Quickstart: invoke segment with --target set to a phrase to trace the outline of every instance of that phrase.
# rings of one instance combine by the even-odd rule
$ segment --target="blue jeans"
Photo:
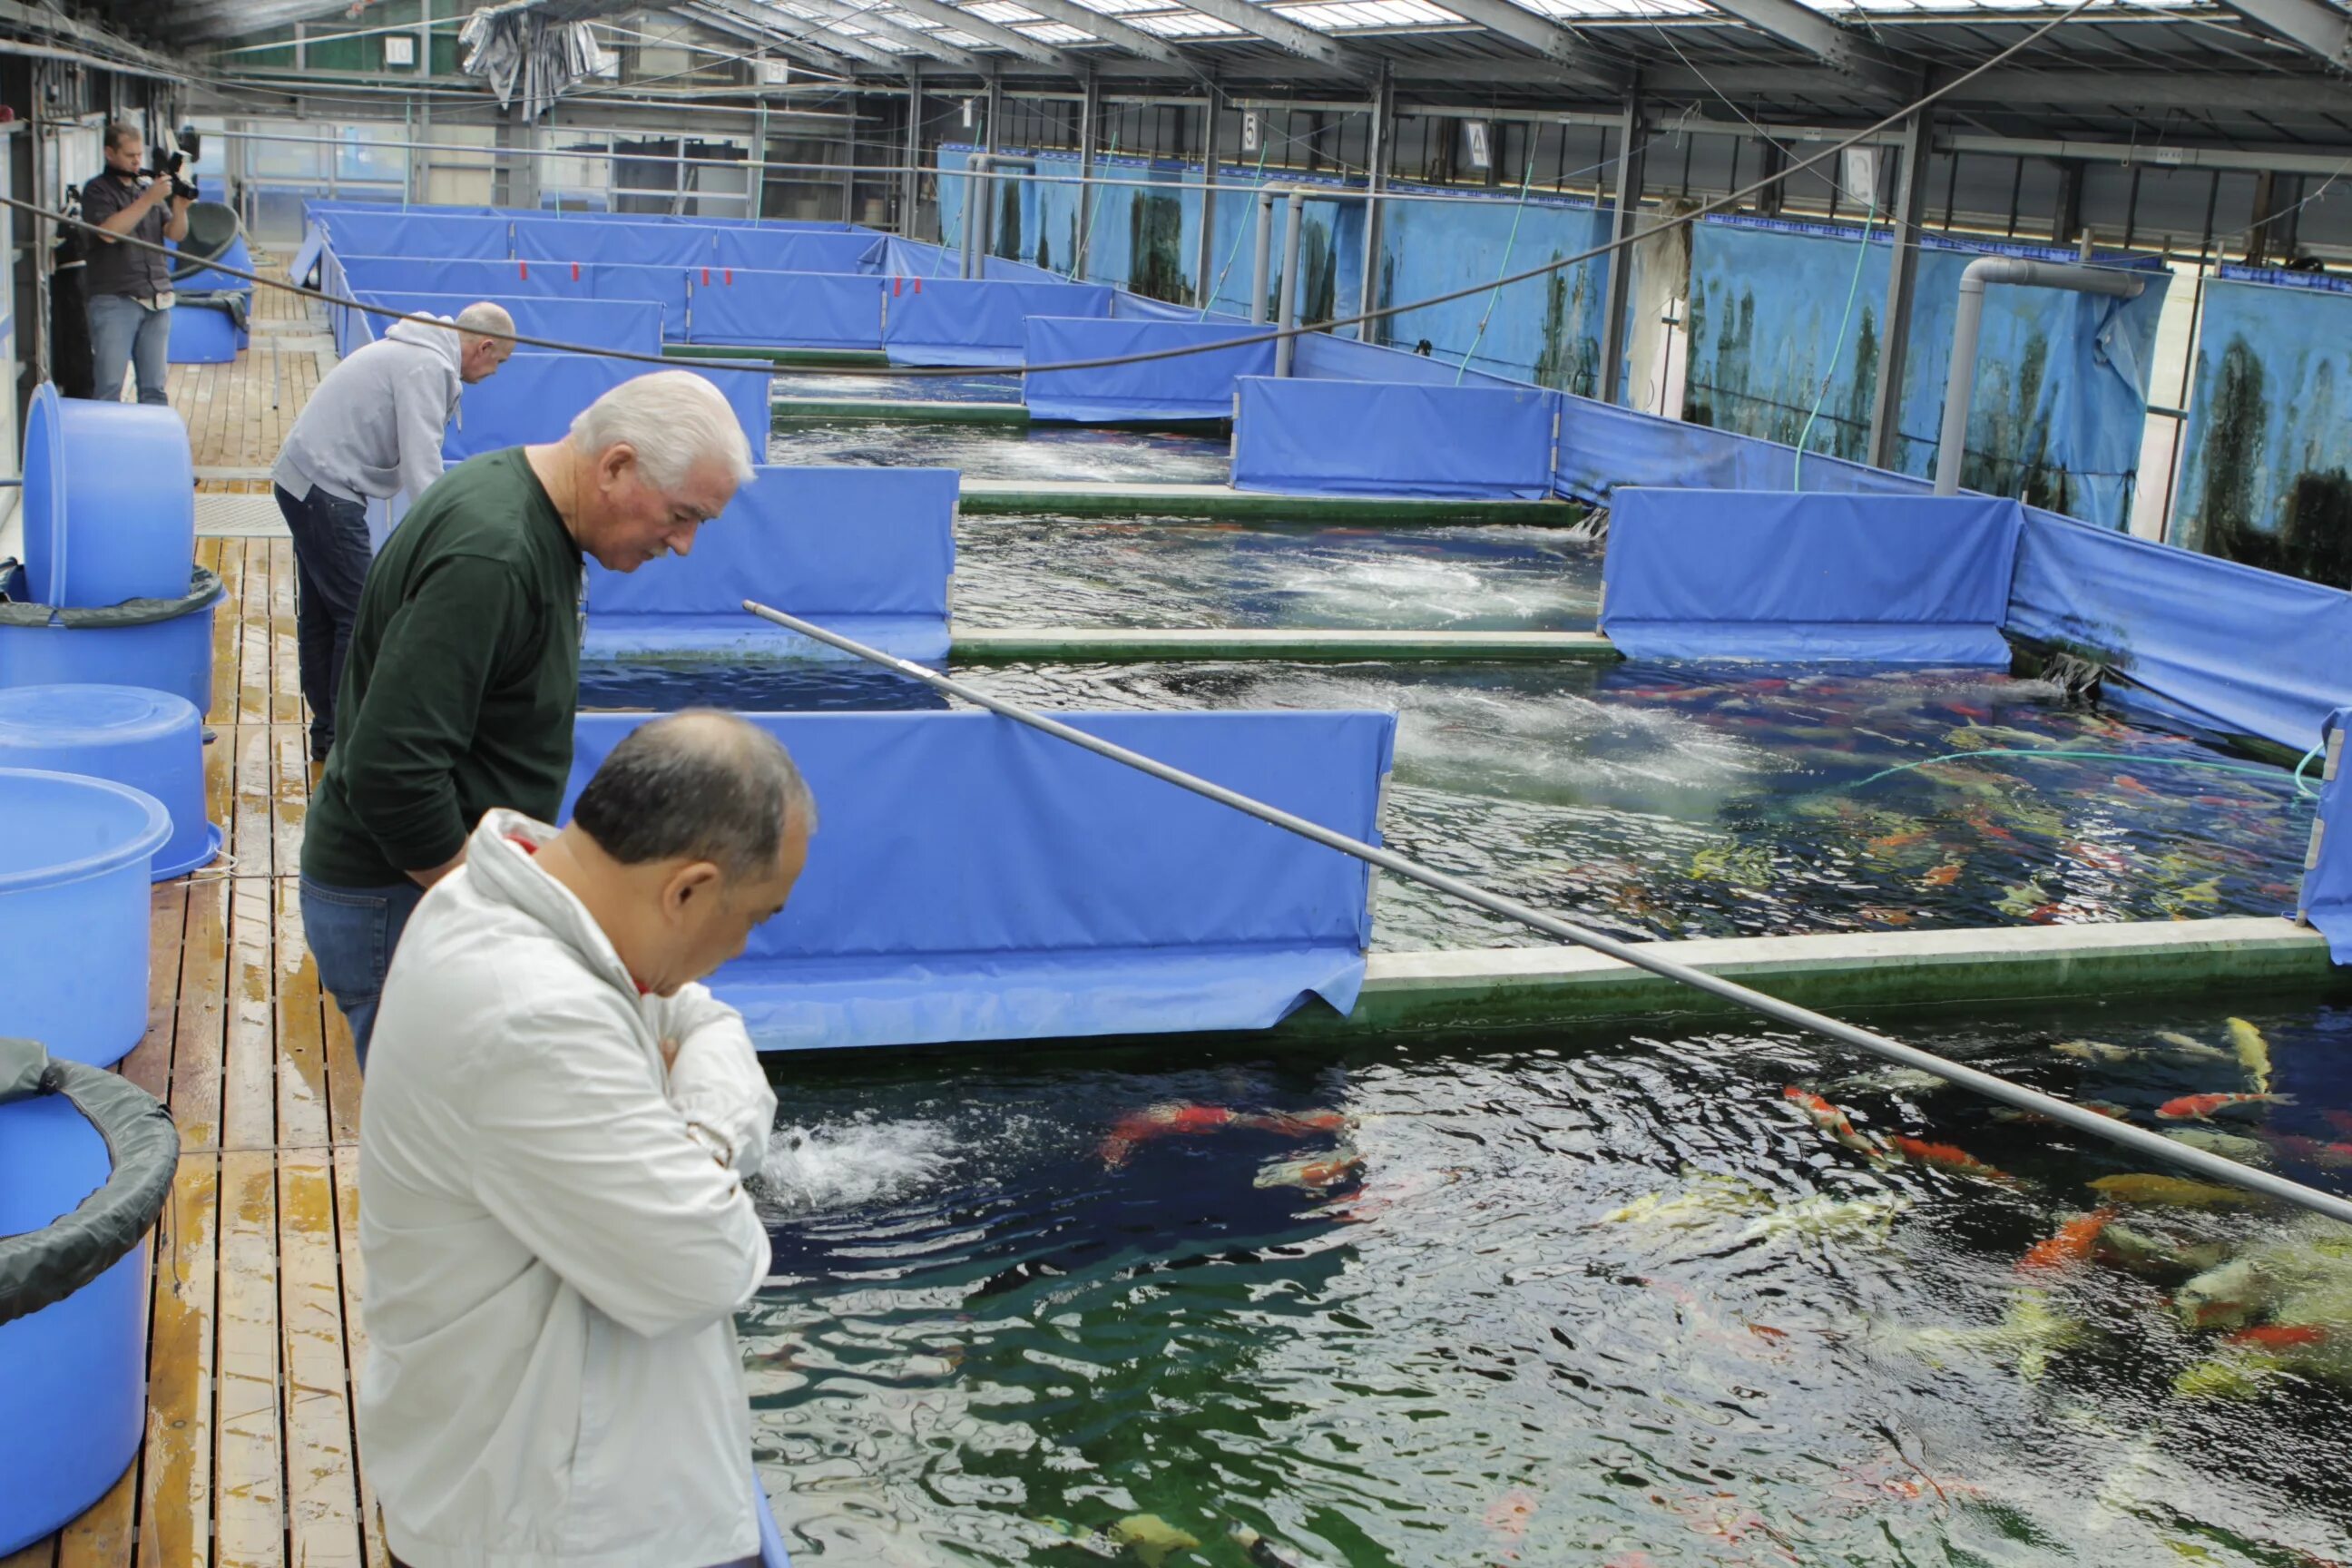
[[[325,758],[335,733],[335,707],[364,578],[372,559],[365,507],[314,485],[306,498],[298,501],[281,486],[274,488],[275,500],[291,534],[298,581],[298,650],[300,689],[310,710],[310,753],[314,760]]]
[[[135,363],[138,403],[167,405],[166,378],[171,309],[151,310],[129,295],[101,294],[89,297],[88,310],[93,357],[94,397],[103,401],[119,401],[126,367]]]
[[[381,888],[344,889],[321,886],[304,877],[299,884],[306,942],[314,957],[321,984],[333,996],[351,1027],[360,1066],[363,1072],[373,1024],[388,968],[406,924],[425,890],[412,882]]]

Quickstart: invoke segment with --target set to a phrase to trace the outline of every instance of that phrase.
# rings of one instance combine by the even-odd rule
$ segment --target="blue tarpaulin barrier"
[[[1629,658],[1664,659],[2009,665],[2011,655],[2000,629],[2007,612],[2021,521],[2016,503],[1978,497],[1878,497],[1624,488],[1614,496],[1604,568],[1602,630]]]
[[[1270,375],[1274,366],[1274,343],[1259,334],[1237,346],[1178,357],[1097,368],[1026,374],[1023,395],[1034,419],[1108,423],[1167,419],[1223,419],[1232,417],[1236,378]],[[1025,363],[1050,364],[1152,352],[1204,343],[1233,343],[1265,331],[1231,324],[1034,316],[1027,317]]]
[[[699,529],[691,552],[624,575],[588,564],[586,659],[613,661],[685,657],[840,659],[852,657],[748,615],[740,606],[748,597],[906,658],[940,661],[949,651],[948,584],[954,563],[953,531],[960,475],[950,468],[762,467],[720,515]]]
[[[444,259],[392,256],[350,251],[338,245],[331,252],[331,264],[343,280],[346,290],[391,291],[443,294],[462,293],[477,298],[502,298],[516,294],[593,297],[589,277],[563,264],[467,258]]]
[[[1589,396],[1598,393],[1609,258],[1601,256],[1538,279],[1400,313],[1365,327],[1381,340],[1408,352],[1426,339],[1433,359],[1449,375],[1466,360],[1473,374],[1482,370]],[[1609,238],[1612,210],[1569,199],[1538,197],[1526,202],[1474,197],[1446,201],[1399,200],[1384,205],[1377,300],[1382,306],[1436,297],[1588,250]]]
[[[2185,456],[2172,523],[2172,540],[2187,548],[2339,587],[2352,587],[2352,293],[2310,285],[2276,286],[2289,278],[2342,286],[2348,280],[2305,274],[2274,274],[2261,281],[2210,281],[2204,290],[2189,416],[2181,439]]]
[[[579,270],[593,297],[603,300],[652,300],[664,308],[666,331],[685,331],[689,282],[699,271],[683,268],[616,263],[580,264]],[[539,269],[562,268],[568,264],[552,262],[532,264]]]
[[[1299,377],[1456,386],[1481,386],[1521,390],[1527,384],[1462,368],[1407,351],[1364,343],[1323,333],[1308,333],[1297,338],[1293,371]]]
[[[714,235],[713,253],[702,261],[742,270],[841,274],[876,271],[878,266],[881,236],[869,231],[841,230],[832,231],[782,230],[762,227],[734,227]]]
[[[1305,494],[1540,498],[1550,493],[1554,395],[1537,389],[1433,386],[1330,380],[1247,377],[1238,383],[1240,400],[1234,432],[1232,481],[1235,489]]]
[[[1370,927],[1368,868],[1361,863],[990,713],[756,714],[791,750],[816,795],[821,818],[805,873],[786,911],[754,931],[745,954],[712,978],[719,995],[742,1009],[761,1049],[800,1049],[1268,1027],[1315,994],[1345,1013],[1360,990]],[[1063,714],[1071,725],[1360,838],[1375,839],[1381,782],[1391,764],[1395,719],[1386,713],[1294,711]],[[642,716],[583,713],[575,725],[572,794]]]
[[[713,267],[689,273],[688,341],[698,343],[879,351],[882,343],[886,280],[878,277],[830,273],[752,271]]]
[[[1929,481],[1813,454],[1802,458],[1790,447],[1608,405],[1593,399],[1562,395],[1553,488],[1561,496],[1604,505],[1619,486],[1743,490],[1792,490],[1890,495],[1927,495],[1932,490]]]
[[[2347,731],[2352,731],[2352,705],[2336,709],[2326,721],[2325,761],[2318,815],[2299,902],[2302,918],[2328,938],[2332,959],[2337,965],[2352,965],[2352,748],[2347,748]]]
[[[1111,290],[1101,286],[893,277],[887,309],[883,344],[892,363],[925,366],[1010,366],[1023,363],[1026,316],[1109,317]]]
[[[539,337],[590,349],[612,349],[648,354],[661,353],[663,310],[650,301],[614,301],[515,295],[508,297],[364,291],[353,297],[362,302],[411,314],[431,314],[453,319],[469,304],[484,300],[501,305],[512,316],[518,335]],[[383,335],[394,321],[350,310],[355,328],[352,348]],[[552,352],[518,343],[517,353]]]
[[[2037,509],[2027,509],[2008,622],[2011,631],[2087,654],[2121,676],[2104,689],[2128,703],[2137,700],[2228,734],[2250,735],[2302,752],[2315,742],[2328,713],[2352,700],[2352,594],[2095,528]]]
[[[465,389],[459,422],[451,427],[445,441],[445,458],[452,464],[484,452],[562,438],[573,417],[612,387],[652,371],[650,366],[589,354],[538,353],[513,356],[496,375]],[[770,426],[770,375],[766,365],[707,363],[680,359],[668,367],[706,374],[728,397],[746,432],[754,463],[764,458]]]
[[[395,256],[441,259],[498,259],[511,256],[509,220],[500,216],[475,216],[418,211],[342,209],[320,214],[334,248],[346,254]]]
[[[706,227],[606,221],[601,218],[520,217],[513,221],[514,254],[518,258],[683,268],[713,262],[719,230]]]

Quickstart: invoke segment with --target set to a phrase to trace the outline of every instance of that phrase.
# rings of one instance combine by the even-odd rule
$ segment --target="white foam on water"
[[[922,1121],[876,1121],[860,1119],[832,1124],[782,1126],[772,1131],[758,1184],[770,1206],[793,1215],[822,1214],[898,1201],[936,1184],[955,1162],[960,1145],[945,1123]]]

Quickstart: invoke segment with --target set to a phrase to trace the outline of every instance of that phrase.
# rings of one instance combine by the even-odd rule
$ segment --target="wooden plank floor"
[[[333,360],[323,309],[286,290],[263,288],[255,289],[251,346],[230,363],[172,366],[166,383],[173,405],[189,426],[194,465],[201,470],[235,469],[265,470],[273,464],[294,419]],[[227,479],[205,478],[197,482],[200,491],[267,494],[269,481],[262,478]],[[257,258],[256,272],[282,277],[282,269],[266,258]]]
[[[169,1103],[183,1142],[176,1183],[153,1238],[148,1420],[140,1455],[110,1492],[58,1535],[3,1560],[0,1568],[320,1568],[388,1563],[373,1506],[358,1474],[352,1393],[365,1345],[359,1321],[356,1163],[360,1079],[347,1028],[322,994],[303,941],[295,879],[310,785],[305,714],[296,673],[292,546],[283,539],[206,538],[197,553],[228,588],[215,626],[214,742],[206,749],[209,813],[226,829],[228,859],[154,889],[150,1027],[119,1070]],[[189,421],[199,466],[267,467],[317,375],[310,348],[282,353],[276,409],[265,333],[283,330],[291,343],[324,334],[292,296],[265,294],[257,311],[256,347],[229,365],[173,367],[173,403]]]

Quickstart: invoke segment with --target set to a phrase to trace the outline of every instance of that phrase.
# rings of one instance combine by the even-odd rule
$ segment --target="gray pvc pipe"
[[[1269,274],[1273,203],[1277,193],[1273,187],[1260,186],[1256,194],[1253,270],[1249,319],[1255,324],[1263,324],[1266,319],[1266,299],[1270,282]]]
[[[1958,495],[1980,337],[1985,289],[1993,282],[2136,299],[2145,290],[2146,279],[2127,272],[2002,257],[1983,257],[1965,267],[1959,284],[1948,377],[1937,451],[1934,494]]]
[[[1297,326],[1299,310],[1299,266],[1302,239],[1305,191],[1294,187],[1287,194],[1282,275],[1279,287],[1280,307],[1278,321],[1284,333],[1276,338],[1275,374],[1279,377],[1291,376],[1297,339],[1288,333]]]

